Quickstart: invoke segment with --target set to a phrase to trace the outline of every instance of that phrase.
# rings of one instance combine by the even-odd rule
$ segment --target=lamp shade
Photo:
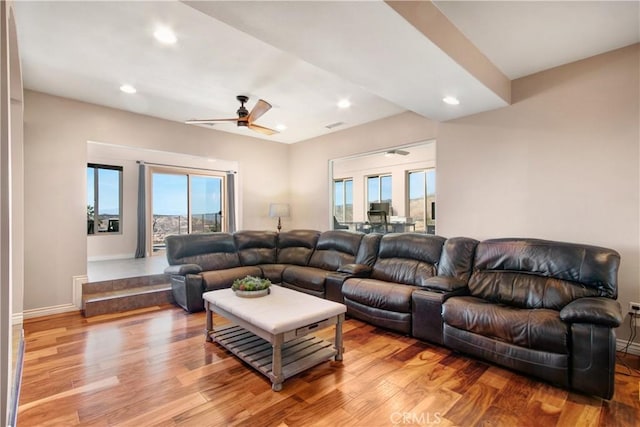
[[[269,216],[273,218],[278,217],[289,217],[290,213],[289,204],[277,203],[271,203],[269,209]]]

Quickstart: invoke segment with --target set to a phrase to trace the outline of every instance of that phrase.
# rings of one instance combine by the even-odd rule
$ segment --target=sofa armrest
[[[586,297],[577,299],[566,305],[560,312],[560,319],[565,322],[572,323],[588,323],[601,325],[611,327],[618,327],[622,321],[622,314],[620,305],[617,301],[603,297]]]
[[[199,274],[187,274],[183,276],[175,274],[171,276],[171,284],[174,301],[188,312],[192,313],[204,310],[204,302],[202,297],[204,289],[202,276]]]
[[[364,277],[368,276],[371,272],[372,268],[369,266],[362,264],[355,264],[346,264],[339,267],[337,271],[341,273],[345,273],[353,277]]]
[[[200,265],[194,264],[179,264],[177,265],[172,265],[165,268],[164,273],[168,275],[175,275],[184,276],[188,274],[195,274],[199,273],[203,271]]]
[[[421,287],[435,290],[448,292],[456,290],[466,288],[468,284],[464,281],[455,277],[445,276],[434,276],[425,280],[421,283]]]

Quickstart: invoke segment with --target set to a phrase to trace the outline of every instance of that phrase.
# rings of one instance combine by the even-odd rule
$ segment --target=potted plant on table
[[[268,294],[271,283],[268,279],[251,276],[247,276],[243,278],[234,280],[232,288],[236,295],[242,297],[260,297]]]

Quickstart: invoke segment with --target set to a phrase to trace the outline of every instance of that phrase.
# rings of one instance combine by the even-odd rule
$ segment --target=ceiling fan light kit
[[[238,118],[216,119],[200,119],[188,120],[184,123],[191,124],[213,124],[216,122],[236,122],[238,127],[247,127],[252,130],[267,135],[272,135],[278,133],[278,131],[262,126],[254,124],[255,121],[272,108],[271,104],[261,99],[258,100],[256,104],[250,112],[247,110],[244,104],[249,100],[249,97],[244,95],[239,95],[235,98],[242,104],[237,111]]]

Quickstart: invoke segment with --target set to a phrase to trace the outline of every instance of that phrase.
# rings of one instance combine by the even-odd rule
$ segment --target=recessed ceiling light
[[[133,94],[137,92],[137,90],[131,85],[128,84],[124,84],[120,86],[120,90],[125,93],[129,94]]]
[[[441,100],[447,104],[452,105],[456,105],[460,104],[460,102],[456,97],[450,96],[446,96]]]
[[[156,39],[162,43],[167,44],[173,44],[177,42],[177,38],[174,32],[170,28],[163,26],[158,26],[153,34]]]
[[[347,99],[341,99],[337,104],[338,107],[342,109],[345,109],[350,107],[351,106],[351,102]]]
[[[287,129],[287,126],[283,124],[278,124],[276,127],[277,130],[279,131],[283,131]]]

